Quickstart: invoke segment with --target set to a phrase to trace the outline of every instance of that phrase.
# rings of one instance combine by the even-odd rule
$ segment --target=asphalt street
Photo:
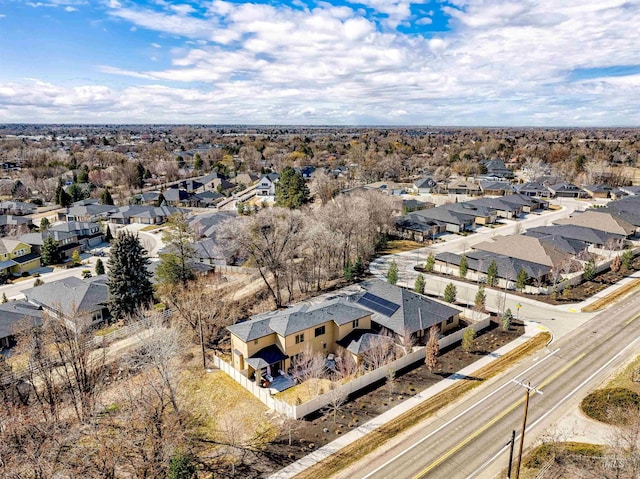
[[[613,309],[600,313],[541,352],[533,360],[529,358],[498,378],[491,380],[429,420],[398,436],[393,441],[337,476],[347,478],[390,478],[398,479],[435,478],[493,478],[506,468],[508,461],[508,443],[512,430],[521,431],[525,388],[512,381],[515,379],[539,388],[544,394],[533,394],[530,399],[525,447],[530,445],[546,430],[576,405],[582,397],[595,388],[627,359],[637,353],[640,341],[640,296],[632,296]]]

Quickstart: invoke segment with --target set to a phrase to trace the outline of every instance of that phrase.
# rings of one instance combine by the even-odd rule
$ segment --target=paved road
[[[525,360],[507,373],[486,383],[435,417],[396,437],[392,443],[377,451],[337,477],[350,478],[490,478],[496,477],[507,466],[508,442],[512,430],[521,430],[524,388],[510,381],[514,378],[540,387],[545,394],[531,396],[525,447],[531,445],[543,432],[574,407],[581,398],[597,386],[617,367],[637,352],[640,341],[640,296],[635,296],[591,319],[583,327],[568,334],[532,360]]]

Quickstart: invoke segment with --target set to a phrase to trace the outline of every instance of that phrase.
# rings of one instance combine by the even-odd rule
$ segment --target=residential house
[[[447,194],[463,195],[472,196],[477,196],[481,194],[480,186],[476,183],[471,181],[456,179],[449,181],[446,187]]]
[[[256,196],[262,196],[275,197],[276,184],[277,184],[280,178],[278,173],[273,172],[262,176],[256,188]]]
[[[581,244],[592,245],[597,248],[606,248],[610,245],[624,243],[625,236],[619,234],[615,234],[583,226],[565,224],[563,225],[544,226],[532,228],[526,231],[526,236],[534,236],[539,238],[556,237],[560,237]]]
[[[214,237],[218,230],[221,224],[232,219],[237,219],[238,217],[237,213],[233,211],[216,211],[216,212],[194,215],[189,221],[189,226],[195,233],[197,237],[208,237],[206,238]]]
[[[486,169],[486,174],[488,175],[505,179],[510,179],[514,178],[514,172],[507,168],[503,160],[497,159],[491,159],[489,160],[483,160],[480,162]]]
[[[36,205],[32,203],[28,203],[17,201],[2,201],[0,204],[0,215],[13,215],[20,216],[27,215],[35,213],[37,209]]]
[[[593,198],[607,198],[611,197],[611,195],[614,189],[607,185],[583,185],[582,190],[586,192],[590,196]]]
[[[134,196],[134,203],[138,205],[156,206],[160,197],[161,193],[160,191],[149,191],[147,192],[143,192]]]
[[[446,224],[440,221],[434,220],[417,215],[413,212],[396,219],[395,224],[396,231],[399,236],[405,239],[422,242],[435,239],[440,234],[446,231]]]
[[[521,195],[539,198],[548,198],[552,195],[551,191],[540,182],[528,182],[516,186],[517,193]]]
[[[182,210],[178,208],[167,206],[161,206],[157,207],[137,205],[130,205],[119,207],[117,211],[109,216],[108,221],[111,223],[124,225],[133,223],[148,224],[161,224],[165,222],[169,216]]]
[[[429,194],[434,193],[437,187],[437,182],[431,177],[423,177],[414,182],[410,190],[412,192],[418,194]]]
[[[479,181],[479,185],[482,192],[482,194],[489,196],[504,196],[510,194],[514,192],[514,188],[507,182],[503,181]]]
[[[72,221],[58,224],[49,227],[49,231],[58,231],[71,234],[74,241],[79,244],[82,250],[88,250],[103,242],[104,241],[104,237],[100,227],[97,223]]]
[[[525,213],[530,213],[546,209],[550,206],[548,202],[537,197],[529,196],[523,194],[516,193],[507,195],[499,199],[503,202],[521,206],[522,212]]]
[[[565,251],[561,250],[555,245],[550,242],[531,236],[519,235],[498,236],[492,241],[487,241],[474,245],[474,249],[502,255],[537,264],[545,265],[551,268],[558,268],[562,263],[568,259],[571,255]]]
[[[197,207],[210,207],[214,206],[226,197],[216,191],[209,190],[193,194],[190,199],[190,205]]]
[[[575,185],[567,182],[563,182],[554,184],[547,187],[553,196],[557,198],[583,198],[588,196],[587,193]]]
[[[596,230],[622,236],[626,238],[633,236],[637,231],[637,227],[623,219],[619,216],[608,211],[603,211],[599,209],[591,209],[583,212],[575,213],[568,218],[556,220],[554,223],[558,225],[569,225],[582,226]]]
[[[382,192],[391,196],[397,196],[401,195],[406,194],[407,191],[404,185],[397,183],[389,181],[380,181],[364,185],[365,190],[373,190]]]
[[[96,277],[85,279],[70,277],[44,284],[24,291],[24,295],[29,302],[40,307],[46,312],[57,318],[66,321],[67,326],[74,327],[74,321],[80,317],[90,318],[91,324],[96,325],[109,319],[109,312],[107,307],[108,295],[107,278],[104,274]]]
[[[80,252],[82,248],[74,234],[69,232],[52,230],[47,230],[43,232],[37,232],[21,235],[19,239],[30,246],[33,252],[39,256],[42,256],[42,247],[45,241],[48,237],[52,237],[57,242],[60,253],[65,258],[71,258],[74,251]]]
[[[16,235],[20,230],[25,232],[29,230],[33,225],[31,218],[26,216],[4,215],[0,215],[0,236]]]
[[[530,282],[538,282],[543,283],[548,281],[551,270],[550,266],[520,259],[508,256],[503,254],[479,250],[471,250],[464,255],[467,262],[468,271],[474,272],[479,275],[487,275],[491,264],[495,261],[497,268],[497,278],[513,282],[517,277],[518,273],[522,270],[526,272]],[[452,267],[459,268],[463,255],[448,252],[440,253],[435,256],[436,264],[448,268]]]
[[[170,206],[176,207],[181,206],[186,206],[190,203],[191,193],[184,190],[172,187],[167,189],[162,193],[166,204]]]
[[[466,201],[468,202],[450,203],[433,209],[439,209],[437,208],[445,209],[456,215],[469,217],[473,219],[473,223],[479,225],[486,225],[495,223],[497,219],[497,213],[495,209],[472,201]]]
[[[65,221],[94,222],[106,219],[113,213],[117,212],[118,207],[112,205],[90,204],[78,205],[72,206],[58,213],[58,221]]]
[[[227,327],[231,334],[232,366],[251,378],[266,370],[267,374],[275,376],[281,371],[287,371],[306,349],[326,355],[337,353],[341,347],[352,353],[357,361],[364,352],[375,344],[374,337],[389,338],[387,334],[403,337],[410,335],[423,343],[431,326],[438,323],[444,332],[457,327],[461,310],[378,280],[371,280],[360,285],[361,290],[352,296],[335,298],[315,305],[299,305],[283,310],[253,316],[250,320]]]
[[[16,345],[15,336],[17,326],[26,321],[33,325],[40,325],[42,317],[42,310],[38,307],[24,300],[15,300],[0,305],[0,352],[4,349],[8,349]]]
[[[234,178],[230,179],[230,181],[237,185],[242,185],[247,187],[255,183],[260,178],[254,173],[250,172],[241,173],[237,174]]]
[[[467,202],[477,206],[482,206],[496,211],[497,217],[512,219],[518,218],[522,213],[522,206],[520,205],[505,201],[500,198],[483,198]]]
[[[418,225],[425,225],[429,223],[433,223],[433,229],[442,230],[442,226],[445,232],[459,233],[472,230],[474,222],[474,217],[469,215],[463,215],[442,206],[410,213],[401,218],[411,217],[404,224],[405,228],[412,223]]]
[[[40,267],[40,255],[33,252],[30,245],[20,240],[5,238],[0,238],[0,273],[5,274],[9,274],[20,275],[36,268]]]
[[[360,283],[361,292],[349,297],[350,304],[354,304],[372,312],[371,321],[371,326],[374,332],[390,335],[400,340],[405,339],[409,336],[418,344],[425,344],[429,329],[435,325],[439,326],[441,333],[445,334],[449,331],[458,327],[461,310],[451,305],[416,293],[410,290],[396,286],[380,280],[374,279]]]

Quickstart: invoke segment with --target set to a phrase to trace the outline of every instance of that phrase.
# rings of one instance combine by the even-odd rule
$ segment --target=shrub
[[[476,332],[473,328],[469,328],[464,331],[462,342],[462,349],[467,352],[472,351],[475,346]]]
[[[640,395],[626,388],[608,388],[594,391],[583,399],[581,403],[581,408],[584,413],[592,419],[609,424],[624,424],[628,411],[640,411]]]

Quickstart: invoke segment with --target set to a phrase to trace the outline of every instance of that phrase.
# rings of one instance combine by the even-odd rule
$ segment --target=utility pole
[[[533,392],[543,395],[543,392],[533,387],[528,383],[526,384],[520,381],[514,379],[511,381],[525,388],[525,399],[524,414],[520,439],[517,465],[515,470],[514,479],[519,479],[519,475],[522,461],[522,457],[524,442],[527,418],[528,408],[530,393]]]

